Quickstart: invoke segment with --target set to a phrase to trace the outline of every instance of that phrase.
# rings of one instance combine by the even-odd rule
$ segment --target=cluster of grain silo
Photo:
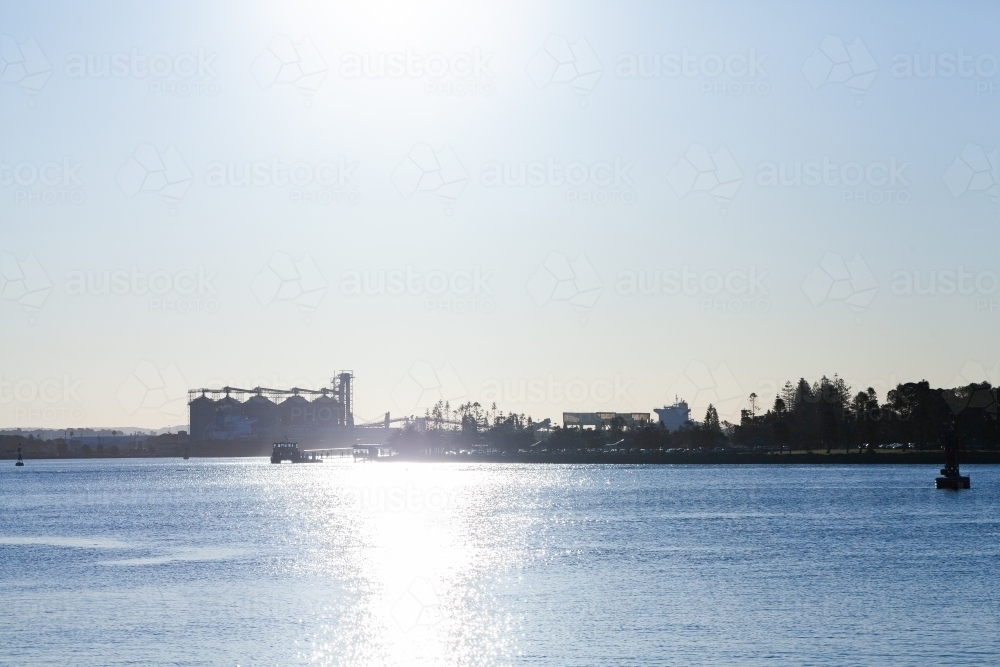
[[[189,391],[190,435],[195,441],[222,440],[262,437],[288,439],[322,440],[327,436],[335,436],[338,429],[354,426],[352,407],[352,372],[342,372],[333,379],[330,387],[316,390],[295,387],[288,389],[223,387],[218,389],[197,389]]]

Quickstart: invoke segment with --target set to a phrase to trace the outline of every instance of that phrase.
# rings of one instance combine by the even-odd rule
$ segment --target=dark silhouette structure
[[[342,372],[333,378],[330,387],[315,390],[296,387],[289,389],[224,387],[220,389],[197,389],[189,391],[190,428],[191,438],[196,442],[261,437],[292,437],[314,440],[326,439],[339,429],[354,428],[352,385],[354,373]]]
[[[284,461],[288,461],[292,463],[317,463],[322,462],[315,452],[304,452],[299,449],[297,443],[281,442],[274,443],[270,461],[273,464],[279,464]]]
[[[874,457],[881,449],[930,454],[951,446],[956,463],[945,471],[956,471],[950,483],[964,483],[957,467],[958,449],[985,452],[1000,451],[997,412],[997,388],[983,382],[950,389],[932,388],[927,381],[899,384],[888,392],[884,403],[873,388],[854,392],[844,380],[835,375],[812,383],[803,379],[780,388],[770,409],[744,409],[739,425],[725,422],[711,405],[700,421],[687,421],[676,430],[661,424],[629,424],[613,418],[600,428],[578,428],[570,421],[561,428],[540,428],[528,415],[485,409],[479,403],[466,403],[453,410],[442,401],[423,418],[414,421],[393,435],[390,444],[403,456],[468,451],[504,455],[544,451],[570,454],[603,451],[612,446],[618,452],[733,451],[755,453],[835,451]],[[948,437],[942,440],[942,423],[950,423]]]
[[[298,448],[297,443],[274,443],[272,454],[270,459],[272,464],[279,464],[285,460],[295,463],[299,462],[301,455]]]
[[[16,467],[22,467],[24,466],[24,462],[23,462],[21,449],[22,448],[18,447],[18,451],[17,460],[15,464]]]
[[[941,469],[941,476],[936,478],[936,489],[970,489],[970,476],[961,476],[959,468],[959,455],[954,420],[950,420],[944,439],[945,467]]]
[[[848,448],[864,451],[888,445],[896,448],[924,450],[943,448],[941,424],[952,423],[957,447],[967,449],[997,449],[1000,444],[997,416],[997,388],[984,383],[949,389],[932,388],[927,381],[900,384],[888,391],[885,402],[880,403],[873,388],[854,393],[842,379],[835,376],[811,384],[802,378],[781,388],[770,410],[754,416],[750,410],[744,411],[742,421],[727,431],[734,445],[744,447],[786,446],[796,450],[834,450]]]
[[[565,427],[593,427],[601,429],[614,428],[617,419],[624,425],[630,428],[642,427],[650,423],[650,413],[593,412],[589,413],[563,412],[563,423]]]

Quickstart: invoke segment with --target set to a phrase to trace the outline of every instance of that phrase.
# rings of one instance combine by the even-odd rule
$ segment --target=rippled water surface
[[[980,665],[1000,663],[1000,467],[968,466],[974,489],[964,492],[936,491],[929,466],[606,466],[400,463],[356,464],[340,458],[317,465],[270,465],[267,460],[161,460],[30,461],[23,469],[0,461],[0,665],[490,665]]]

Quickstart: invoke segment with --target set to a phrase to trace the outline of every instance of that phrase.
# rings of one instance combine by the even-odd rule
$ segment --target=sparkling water
[[[271,465],[267,459],[126,459],[6,462],[0,469],[0,665],[491,665],[980,665],[1000,662],[1000,466],[965,466],[974,488],[960,492],[934,490],[933,466],[651,466],[382,463],[329,459],[319,465]]]

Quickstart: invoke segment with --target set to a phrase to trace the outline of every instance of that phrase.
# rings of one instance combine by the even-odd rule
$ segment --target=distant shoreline
[[[428,457],[435,461],[460,460],[506,461],[529,463],[589,463],[612,464],[719,464],[786,465],[790,464],[869,465],[897,465],[902,464],[941,465],[945,462],[943,452],[921,452],[857,454],[793,453],[780,454],[732,452],[621,454],[605,453],[586,454],[568,453],[548,453],[513,455],[505,457],[449,456]],[[1000,464],[1000,452],[986,451],[963,452],[961,464]],[[425,458],[420,459],[407,458],[403,460],[429,460]]]
[[[872,453],[853,453],[797,452],[784,454],[755,452],[719,452],[589,453],[565,452],[523,453],[504,455],[466,454],[447,454],[395,456],[384,461],[409,462],[499,462],[553,464],[650,464],[654,465],[685,464],[762,464],[785,465],[791,464],[870,465],[939,465],[944,463],[944,453],[937,451],[916,451],[912,452]],[[29,465],[32,460],[58,461],[67,460],[125,460],[148,459],[180,459],[178,455],[150,456],[35,456],[24,459]],[[1000,464],[1000,451],[973,450],[961,453],[961,464]],[[190,459],[211,458],[267,458],[259,456],[200,456],[192,453]],[[13,461],[17,456],[3,455],[0,460]]]

